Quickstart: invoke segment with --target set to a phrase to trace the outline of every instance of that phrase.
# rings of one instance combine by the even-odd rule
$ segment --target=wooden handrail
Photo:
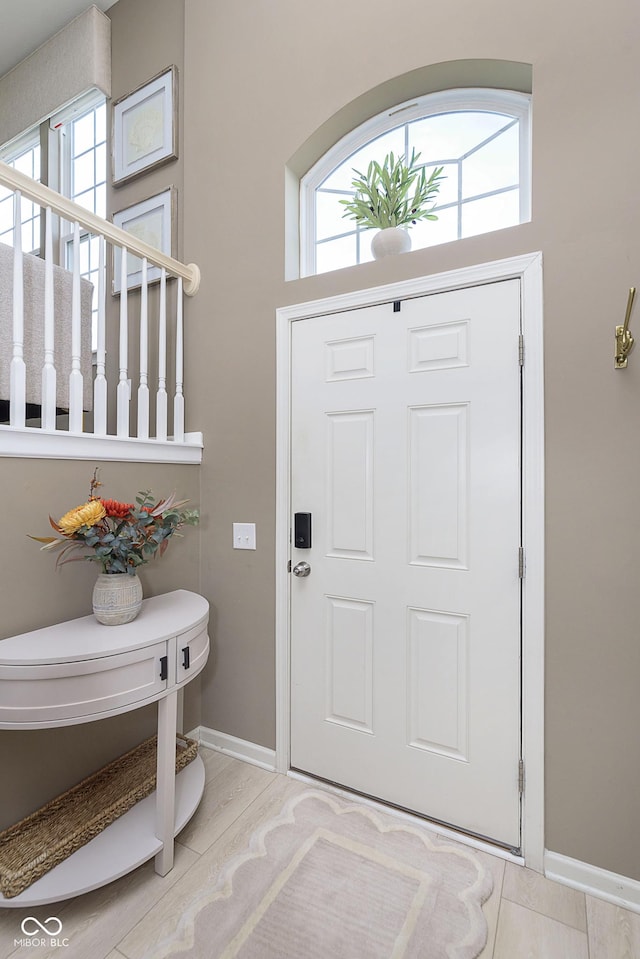
[[[107,221],[1,161],[0,162],[0,185],[17,192],[42,207],[49,207],[54,212],[70,222],[76,222],[96,235],[101,235],[117,246],[126,248],[129,252],[141,258],[145,258],[154,265],[165,269],[169,275],[183,278],[185,295],[193,296],[198,292],[200,281],[200,271],[198,266],[193,263],[186,265],[167,255],[122,229]]]

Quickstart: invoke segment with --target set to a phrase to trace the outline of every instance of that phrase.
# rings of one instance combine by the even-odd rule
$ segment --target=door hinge
[[[394,313],[402,311],[401,310],[401,301],[399,300],[395,300],[397,301],[393,301],[393,311]]]
[[[518,574],[520,579],[523,579],[525,575],[525,556],[524,547],[520,546],[518,550]]]
[[[519,795],[523,795],[524,791],[525,780],[524,769],[524,760],[520,758],[518,766],[518,785]]]
[[[291,560],[288,560],[287,567],[287,572],[291,572],[292,565],[291,564]]]
[[[525,354],[524,340],[524,336],[520,333],[519,338],[518,350],[519,364],[521,367],[524,366]]]

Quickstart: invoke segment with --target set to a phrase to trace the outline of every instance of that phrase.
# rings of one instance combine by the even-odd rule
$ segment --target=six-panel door
[[[313,513],[313,548],[292,551],[292,565],[303,559],[312,565],[309,577],[291,580],[291,766],[513,846],[519,846],[518,764],[520,753],[520,459],[519,281],[510,281],[403,301],[398,312],[391,303],[293,323],[292,366],[292,510]]]

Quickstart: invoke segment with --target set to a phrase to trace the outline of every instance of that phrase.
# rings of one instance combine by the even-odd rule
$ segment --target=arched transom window
[[[415,148],[428,172],[442,165],[444,177],[437,200],[437,221],[420,221],[410,229],[413,250],[511,226],[530,220],[530,97],[526,94],[490,89],[455,89],[433,94],[400,105],[367,121],[335,144],[301,180],[301,274],[319,273],[372,260],[371,241],[375,231],[358,226],[353,220],[343,218],[344,208],[339,201],[352,195],[353,169],[364,172],[372,159],[381,162],[389,152],[409,158]]]

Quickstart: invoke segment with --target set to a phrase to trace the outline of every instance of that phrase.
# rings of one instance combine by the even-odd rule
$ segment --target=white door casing
[[[468,448],[460,438],[472,421],[464,394],[444,391],[439,397],[426,393],[416,384],[429,378],[428,365],[420,370],[420,363],[426,359],[432,371],[437,368],[444,338],[472,349],[473,363],[463,362],[450,372],[439,371],[432,381],[450,379],[483,364],[493,379],[501,361],[493,357],[513,347],[505,345],[503,331],[496,329],[480,365],[479,341],[474,333],[468,338],[458,322],[468,309],[459,306],[484,293],[480,290],[457,293],[443,298],[431,297],[430,302],[459,303],[452,313],[439,315],[435,321],[440,330],[435,337],[420,317],[420,302],[411,298],[421,294],[472,286],[497,279],[516,278],[516,283],[494,284],[493,291],[509,301],[509,309],[518,311],[519,284],[522,288],[522,311],[527,351],[524,397],[524,501],[523,524],[527,549],[527,571],[523,612],[524,631],[523,732],[523,750],[526,762],[527,786],[523,811],[523,845],[528,864],[541,869],[542,855],[542,669],[542,523],[542,417],[540,256],[534,255],[436,277],[429,277],[393,286],[285,309],[278,312],[279,377],[278,430],[278,605],[277,609],[278,659],[278,764],[283,771],[290,767],[288,743],[290,727],[288,696],[290,678],[288,614],[290,598],[293,603],[293,619],[307,624],[320,620],[320,641],[311,643],[311,657],[320,656],[312,670],[320,669],[326,637],[326,624],[334,621],[339,633],[344,625],[349,636],[360,635],[360,640],[336,647],[339,655],[356,655],[355,664],[359,670],[361,699],[356,709],[352,690],[338,683],[334,691],[334,716],[321,723],[321,729],[330,735],[324,746],[314,742],[311,752],[315,758],[324,749],[335,767],[335,731],[348,742],[357,741],[357,751],[351,754],[348,749],[336,776],[321,765],[312,771],[398,803],[420,809],[430,815],[517,845],[517,807],[510,797],[511,810],[507,816],[493,801],[475,803],[481,818],[466,820],[457,808],[451,797],[477,788],[468,786],[468,770],[473,765],[467,752],[472,743],[471,758],[476,758],[481,724],[486,726],[487,742],[494,741],[496,735],[503,737],[495,752],[507,758],[508,771],[497,771],[490,747],[486,749],[484,775],[493,780],[501,775],[516,789],[519,730],[513,728],[515,722],[495,724],[495,711],[477,703],[480,681],[492,699],[500,695],[500,689],[506,689],[507,712],[512,716],[519,694],[519,676],[513,674],[519,663],[511,657],[509,663],[501,654],[497,680],[487,668],[476,641],[481,631],[476,597],[473,615],[469,615],[469,595],[461,585],[468,576],[469,557],[488,575],[502,563],[501,574],[509,582],[510,598],[494,605],[494,617],[508,620],[512,629],[515,614],[513,599],[518,590],[517,569],[518,523],[517,508],[511,500],[505,507],[514,547],[506,550],[486,536],[486,530],[501,524],[499,502],[504,504],[504,489],[496,490],[496,483],[514,469],[513,454],[507,471],[497,460],[501,450],[491,449],[491,427],[483,439],[478,432],[476,452],[471,446],[472,460],[477,466],[483,459],[489,468],[480,476],[479,488],[490,486],[495,490],[490,498],[498,512],[493,518],[483,515],[487,509],[476,501],[470,514],[480,515],[479,523],[488,522],[483,534],[487,549],[477,564],[478,538],[475,545],[473,533],[468,542],[451,535],[450,525],[440,523],[441,544],[435,552],[448,556],[424,557],[419,536],[409,537],[409,557],[402,557],[400,573],[393,573],[388,561],[390,552],[406,547],[392,542],[400,527],[407,527],[400,514],[413,511],[418,518],[409,528],[420,530],[419,509],[432,533],[439,521],[437,513],[423,514],[433,498],[445,499],[461,519],[459,497],[450,495],[456,484],[450,482],[456,470],[465,469],[464,460]],[[383,425],[379,415],[379,402],[374,398],[363,402],[362,386],[370,387],[372,378],[365,373],[350,382],[342,373],[358,350],[365,370],[372,343],[367,344],[367,333],[346,327],[326,315],[337,310],[364,306],[402,298],[402,310],[392,318],[410,330],[406,355],[404,334],[400,346],[382,345],[378,330],[377,359],[396,363],[416,371],[405,376],[413,392],[408,398],[409,413],[400,414],[400,422],[406,421],[408,436],[413,449],[413,499],[410,491],[400,506],[400,513],[388,509],[376,523],[376,541],[372,540],[372,519],[366,521],[365,510],[354,508],[362,498],[354,485],[351,507],[346,489],[338,490],[334,513],[342,511],[342,531],[351,529],[352,556],[345,540],[330,548],[316,539],[313,546],[324,546],[320,552],[337,554],[330,560],[315,558],[310,579],[291,582],[283,567],[290,556],[294,560],[310,558],[306,551],[289,550],[288,541],[290,492],[288,474],[291,453],[288,447],[288,423],[292,412],[288,381],[291,375],[290,347],[293,321],[320,314],[324,319],[296,324],[296,330],[311,329],[312,324],[323,330],[323,342],[333,343],[334,367],[332,375],[323,367],[328,358],[321,355],[323,381],[332,376],[344,381],[331,384],[344,393],[333,410],[322,401],[329,415],[327,428],[332,437],[329,453],[341,467],[343,478],[358,460],[358,447],[365,456],[376,414],[376,444],[386,430],[391,445],[396,444],[396,455],[387,457],[387,462],[404,460],[402,429]],[[385,717],[381,699],[376,703],[375,681],[366,677],[375,664],[361,651],[369,649],[373,617],[377,629],[395,636],[390,648],[395,644],[399,629],[398,610],[385,609],[379,599],[390,591],[379,587],[382,582],[389,587],[394,576],[401,593],[400,607],[405,611],[406,621],[401,625],[402,643],[408,643],[408,661],[413,663],[414,681],[408,684],[409,713],[405,716]],[[385,772],[385,764],[370,744],[375,740],[390,738],[402,741],[402,724],[409,730],[397,755],[404,757],[428,759],[426,768],[432,771],[417,776],[419,799],[425,785],[441,778],[445,785],[439,798],[432,794],[428,800],[433,808],[425,808],[417,801],[403,801],[402,792],[415,777],[415,764],[400,770],[398,790]],[[417,696],[418,689],[428,686],[436,652],[441,657],[440,668],[453,667],[461,654],[467,656],[468,669],[459,671],[455,683],[455,696],[442,696],[442,683],[431,684],[429,699],[431,705],[440,697],[441,709],[436,712]],[[457,437],[449,471],[432,479],[431,497],[416,498],[416,491],[425,488],[424,474],[419,478],[421,454],[439,443],[441,461],[451,437]],[[401,669],[393,667],[393,657],[376,649],[378,684],[382,675],[385,683],[396,687],[396,698],[401,696],[405,680]],[[298,689],[299,674],[294,652],[293,675],[293,708],[297,710],[296,695],[303,704],[310,700],[310,689]],[[297,601],[311,591],[315,576],[316,592],[323,596],[324,613]],[[340,568],[340,573],[333,583],[323,578],[323,564]],[[327,710],[327,687],[322,688],[314,708]],[[497,818],[482,819],[482,805],[497,806]],[[316,463],[308,481],[312,487],[325,472]],[[477,428],[482,405],[475,399],[473,410],[473,430]],[[362,768],[366,780],[356,782],[350,772],[357,767]],[[382,479],[384,485],[393,482],[395,469],[392,465]],[[310,765],[295,756],[299,748],[294,730],[294,765]],[[494,825],[482,826],[483,821],[509,823],[505,831],[497,830]],[[501,415],[499,402],[493,411],[487,411],[487,423]],[[511,430],[518,425],[519,415],[512,412],[508,417]],[[374,713],[377,728],[375,736],[367,731]],[[465,739],[464,711],[472,720]],[[291,503],[293,509],[310,509],[309,503]],[[373,787],[367,786],[367,769],[373,772]],[[374,314],[391,309],[391,304],[374,308]],[[480,594],[494,587],[486,582],[479,587]],[[366,584],[366,580],[379,576],[378,586]],[[360,387],[358,402],[348,391]],[[321,531],[321,519],[316,515],[316,537]],[[384,498],[386,489],[377,489],[378,500]],[[359,544],[353,537],[357,527],[361,535]],[[453,770],[446,779],[442,774],[442,768]],[[433,581],[431,586],[424,587],[425,575]],[[517,344],[517,326],[510,342]],[[329,355],[332,351],[323,346],[320,352]],[[502,550],[505,556],[497,561],[495,556]],[[406,482],[412,485],[411,468]],[[507,734],[502,734],[502,726],[509,726]],[[394,360],[389,359],[394,350],[398,353]],[[453,710],[449,705],[454,699],[457,705]],[[355,581],[349,582],[345,569]],[[363,319],[368,311],[363,309],[360,314]],[[458,533],[465,526],[457,523]],[[478,679],[484,668],[483,680]],[[317,354],[319,348],[309,352]]]

